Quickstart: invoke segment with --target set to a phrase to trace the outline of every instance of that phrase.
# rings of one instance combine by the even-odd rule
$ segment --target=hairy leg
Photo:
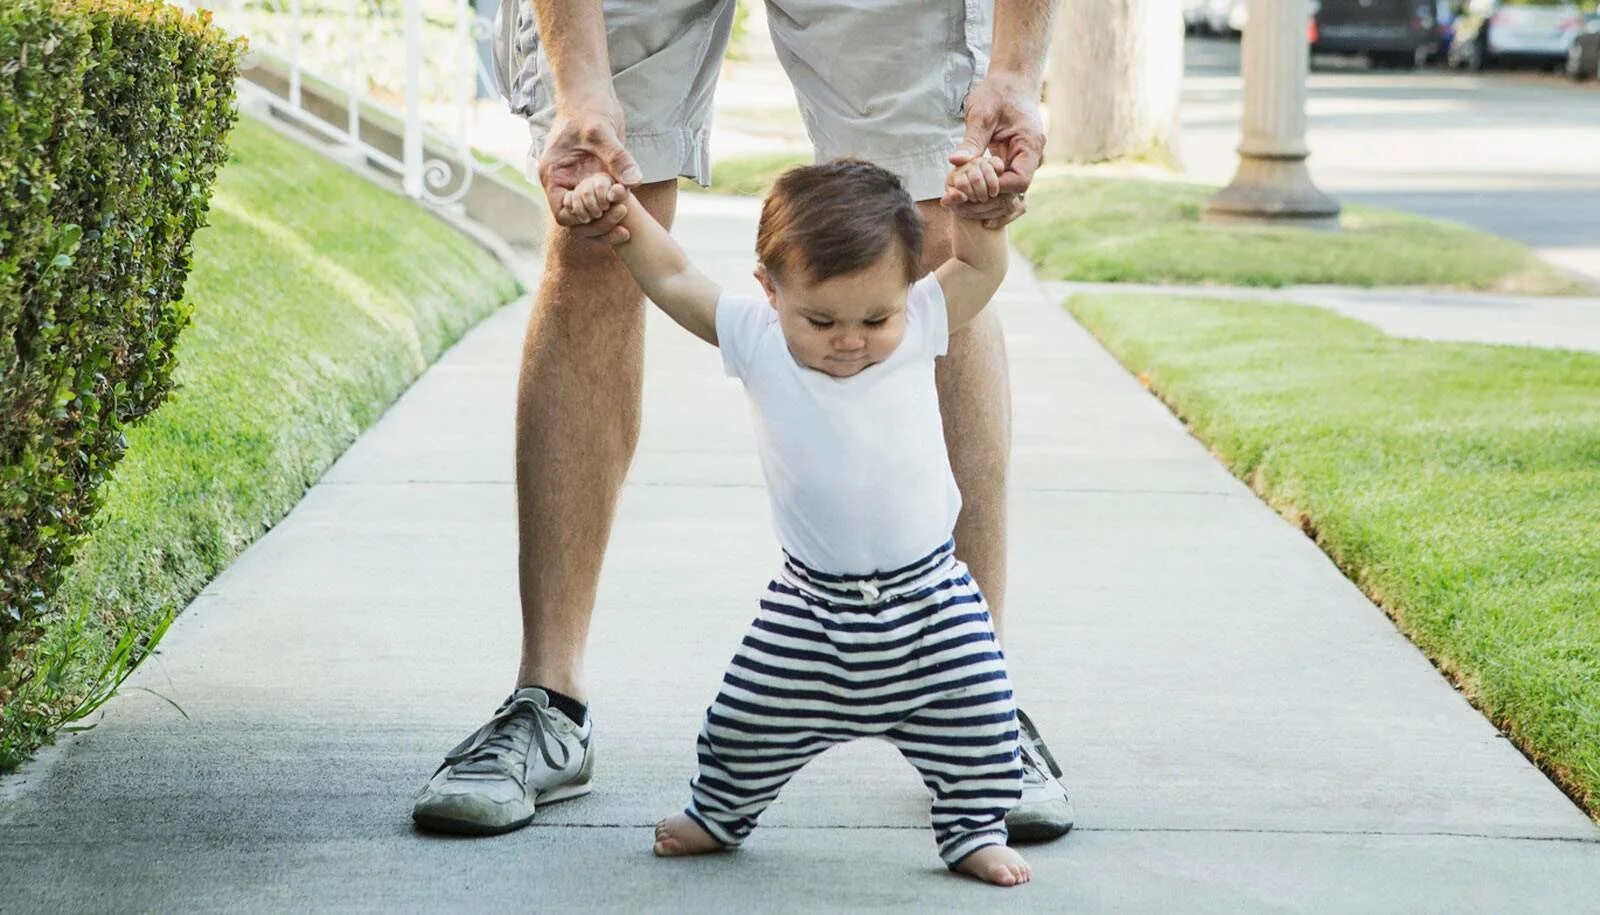
[[[583,655],[602,562],[618,497],[639,436],[643,368],[644,298],[639,288],[608,245],[576,238],[551,221],[545,267],[524,342],[516,416],[516,477],[523,646],[518,685],[541,685],[580,699],[584,698]],[[671,228],[676,206],[676,181],[646,184],[635,193],[661,224]]]
[[[987,308],[971,324],[951,336],[948,355],[938,362],[937,379],[945,433],[954,475],[963,495],[963,507],[955,532],[958,556],[968,565],[988,601],[997,636],[1001,636],[1006,584],[1007,475],[1011,442],[1011,406],[1007,360],[997,312]],[[950,256],[948,228],[952,215],[935,201],[923,201],[918,204],[928,226],[924,255],[924,268],[931,270]]]

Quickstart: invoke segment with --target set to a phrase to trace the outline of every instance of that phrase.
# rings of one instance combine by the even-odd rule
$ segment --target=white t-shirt
[[[962,501],[948,461],[935,384],[934,360],[948,351],[948,319],[944,294],[931,273],[910,287],[904,338],[889,358],[844,380],[800,365],[789,350],[775,311],[765,299],[722,293],[716,307],[716,328],[726,373],[743,381],[751,401],[757,439],[778,539],[788,553],[813,570],[845,575],[894,570],[921,559],[951,538]]]

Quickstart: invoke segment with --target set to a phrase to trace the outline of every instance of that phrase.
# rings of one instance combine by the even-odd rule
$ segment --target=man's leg
[[[519,547],[519,580],[523,626],[522,656],[516,686],[538,685],[583,701],[583,655],[603,557],[618,496],[639,435],[643,367],[644,299],[637,285],[609,246],[575,238],[552,222],[544,271],[524,342],[516,418],[516,470]],[[676,181],[642,185],[636,197],[669,230],[675,214]]]
[[[1006,524],[1007,474],[1011,440],[1011,405],[1006,355],[998,315],[993,309],[985,309],[976,320],[950,337],[948,355],[937,363],[937,385],[952,469],[964,500],[955,533],[958,554],[971,570],[988,603],[997,638],[1002,640],[1006,579]],[[949,225],[952,215],[934,200],[918,202],[927,225],[923,264],[930,271],[950,257]]]
[[[471,834],[495,834],[522,827],[532,819],[537,806],[588,794],[593,770],[592,723],[583,708],[582,658],[599,574],[617,498],[637,441],[642,383],[643,296],[612,250],[602,243],[581,240],[551,224],[543,275],[525,339],[516,420],[519,574],[524,625],[523,656],[516,689],[492,718],[448,753],[415,802],[412,817],[420,829]],[[670,228],[675,211],[676,181],[643,185],[636,195],[659,221]]]
[[[951,335],[947,356],[939,361],[936,374],[945,433],[952,469],[964,499],[955,534],[958,556],[967,564],[988,603],[996,637],[1003,644],[1002,620],[1006,582],[1006,526],[1007,474],[1011,442],[1011,408],[1007,360],[997,311],[990,307],[964,329]],[[1029,718],[1018,712],[1024,779],[1021,799],[1005,817],[1012,839],[1032,841],[1058,837],[1071,829],[1075,814],[1064,787],[1059,782],[1061,771]],[[936,201],[920,201],[919,206],[927,225],[923,267],[931,270],[950,256],[949,221],[955,218]]]

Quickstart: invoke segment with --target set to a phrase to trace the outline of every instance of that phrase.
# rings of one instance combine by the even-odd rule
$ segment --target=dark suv
[[[1437,0],[1314,0],[1311,30],[1311,51],[1317,52],[1366,55],[1374,67],[1387,66],[1420,67],[1440,46],[1442,24]]]

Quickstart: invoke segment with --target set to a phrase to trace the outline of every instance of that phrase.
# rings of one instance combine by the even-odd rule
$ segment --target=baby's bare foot
[[[957,870],[991,884],[1002,886],[1014,886],[1028,882],[1031,878],[1031,869],[1019,853],[1004,845],[990,845],[970,854],[957,865]]]
[[[656,856],[669,857],[699,854],[720,850],[724,847],[685,813],[679,812],[656,824],[653,851]]]

